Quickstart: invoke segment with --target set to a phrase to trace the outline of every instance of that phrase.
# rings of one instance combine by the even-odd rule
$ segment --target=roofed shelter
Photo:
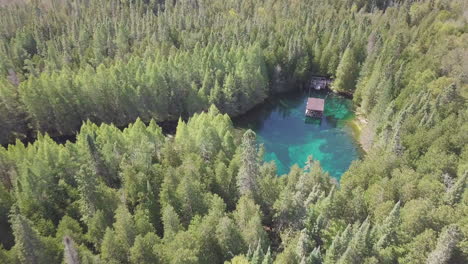
[[[312,88],[313,88],[316,90],[320,90],[329,88],[330,84],[332,83],[332,79],[328,78],[330,77],[320,76],[313,76],[310,81],[309,85],[309,89]]]
[[[313,117],[322,117],[324,110],[325,100],[320,98],[317,98],[309,97],[307,103],[305,114],[306,116]]]

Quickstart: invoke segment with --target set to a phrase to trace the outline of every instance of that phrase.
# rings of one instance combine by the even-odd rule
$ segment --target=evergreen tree
[[[246,247],[242,238],[241,233],[239,229],[235,224],[229,217],[225,216],[225,217],[221,218],[216,228],[216,238],[219,245],[224,255],[224,258],[227,259],[231,257],[239,254],[245,251]]]
[[[95,247],[99,247],[101,244],[105,234],[106,228],[109,226],[105,218],[104,213],[100,210],[98,210],[94,215],[93,217],[88,220],[87,224],[88,228],[88,232],[87,234],[88,240],[94,243]]]
[[[104,25],[99,25],[95,30],[93,36],[93,49],[95,64],[97,65],[101,63],[107,55],[107,38],[106,33],[107,35],[106,29]]]
[[[117,238],[118,233],[108,227],[105,232],[102,242],[101,247],[101,258],[107,263],[129,263],[128,258],[128,252],[129,248],[127,248],[123,243],[122,245],[122,241]]]
[[[324,263],[328,264],[329,263],[336,263],[337,261],[347,248],[348,244],[352,238],[353,234],[353,229],[351,225],[348,225],[344,231],[340,234],[337,234],[333,240],[327,251],[324,259]]]
[[[304,230],[301,230],[298,241],[296,251],[296,253],[299,259],[306,258],[307,258],[312,251],[313,247],[311,244],[312,239],[310,238],[307,230],[306,229],[302,229]]]
[[[277,263],[321,263],[320,251],[325,252],[323,263],[466,263],[468,254],[466,236],[467,121],[466,108],[466,6],[463,0],[443,1],[331,0],[313,1],[182,1],[54,0],[50,1],[23,1],[19,4],[2,1],[0,15],[0,143],[0,191],[0,263],[57,263],[79,259],[79,263],[219,263],[229,260],[233,263],[247,263],[257,251],[260,240],[263,251],[273,239],[275,252],[267,253],[262,261],[268,264],[267,255],[275,255]],[[306,85],[309,73],[334,75],[333,90],[351,95],[362,123],[366,154],[341,176],[339,189],[317,162],[308,161],[304,170],[295,165],[287,175],[278,178],[273,164],[263,164],[263,150],[256,146],[254,132],[247,132],[244,142],[228,117],[245,113],[273,93],[297,90]],[[178,118],[190,120],[179,127],[175,136],[165,136],[155,122],[170,121]],[[76,139],[59,145],[51,138],[76,135]],[[65,236],[75,243],[62,244]],[[18,139],[34,143],[22,144]]]
[[[13,233],[15,237],[15,249],[18,255],[18,259],[23,263],[54,263],[59,262],[57,258],[58,257],[57,253],[52,251],[47,247],[46,243],[36,230],[33,227],[31,221],[27,219],[23,216],[16,212],[11,216],[11,220],[12,225]]]
[[[66,236],[63,239],[64,249],[64,253],[65,263],[70,264],[78,264],[80,263],[78,253],[74,245],[74,243],[72,239],[70,237]]]
[[[160,240],[158,236],[152,232],[148,232],[146,235],[142,236],[143,235],[138,235],[135,240],[134,244],[130,250],[130,263],[155,264],[160,263],[161,261],[157,251],[159,248]]]
[[[336,77],[333,83],[333,89],[336,91],[349,93],[353,92],[356,82],[357,75],[358,71],[358,64],[356,60],[355,55],[351,46],[348,46],[345,51],[343,55],[336,71]]]
[[[122,57],[126,54],[128,53],[130,45],[129,44],[129,34],[127,28],[123,25],[121,25],[118,29],[116,36],[115,43],[116,46],[118,51],[118,54]]]
[[[230,74],[228,74],[225,80],[223,89],[225,97],[226,103],[225,101],[226,107],[226,111],[230,113],[236,113],[238,104],[236,97],[237,97],[237,90],[235,81],[234,77]]]
[[[460,232],[459,227],[455,225],[451,225],[444,229],[438,238],[436,247],[429,255],[427,259],[427,264],[435,264],[450,263],[450,260],[453,255],[453,252],[457,244],[460,239]]]
[[[81,227],[79,222],[72,218],[66,215],[62,218],[57,227],[57,230],[55,236],[59,242],[61,242],[65,243],[64,239],[66,237],[70,240],[79,244],[83,242],[84,240],[82,227]]]
[[[115,176],[111,175],[111,173],[104,160],[101,154],[96,145],[95,140],[91,135],[87,135],[86,140],[87,146],[93,167],[94,171],[95,171],[96,175],[100,176],[109,186],[117,186],[118,182],[118,180]]]
[[[254,252],[250,261],[250,263],[255,264],[261,264],[264,258],[264,253],[261,247],[261,243],[260,240],[255,251]]]
[[[310,254],[307,258],[307,263],[310,264],[321,264],[322,262],[322,256],[320,251],[320,247],[316,247]]]
[[[374,245],[374,250],[381,251],[388,247],[390,247],[398,242],[396,241],[397,237],[397,229],[400,223],[400,202],[397,202],[394,207],[390,213],[381,225],[377,227],[377,241]],[[394,253],[390,255],[397,255]]]
[[[258,187],[259,167],[257,159],[257,146],[255,140],[256,136],[254,132],[249,130],[244,133],[242,141],[242,161],[237,178],[237,184],[241,195],[250,195],[255,197]]]
[[[462,176],[458,178],[455,184],[448,189],[446,194],[445,195],[445,199],[448,203],[452,205],[455,203],[459,202],[463,193],[466,189],[467,182],[468,176],[468,171],[465,171]]]
[[[128,250],[130,249],[134,242],[135,238],[137,234],[136,226],[134,220],[132,216],[128,210],[125,205],[120,205],[117,209],[115,213],[115,221],[113,226],[115,234],[114,239],[124,248]],[[128,251],[127,254],[128,256]]]
[[[271,254],[271,250],[269,246],[267,252],[265,255],[262,262],[260,263],[265,264],[271,264],[273,263],[273,259]]]
[[[353,263],[357,264],[362,262],[369,253],[369,238],[370,224],[367,218],[361,225],[349,243],[346,250],[343,254],[339,259],[337,263]]]
[[[162,217],[162,221],[164,226],[164,237],[165,237],[169,238],[174,236],[181,228],[180,220],[179,217],[172,206],[168,205],[163,209]]]
[[[263,228],[261,220],[262,216],[259,206],[255,204],[253,200],[246,196],[242,196],[239,200],[236,209],[233,214],[234,214],[234,218],[238,226],[241,231],[241,235],[246,244],[250,247],[256,245],[260,242],[266,244],[267,244],[267,235]]]

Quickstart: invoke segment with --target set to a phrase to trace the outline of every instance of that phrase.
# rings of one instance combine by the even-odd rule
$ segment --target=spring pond
[[[325,110],[322,118],[310,118],[305,116],[305,109],[308,96],[308,92],[281,94],[269,99],[264,103],[256,107],[244,115],[234,120],[235,126],[246,129],[251,129],[256,132],[258,142],[265,145],[265,161],[275,161],[279,175],[287,174],[291,166],[297,164],[302,167],[310,154],[315,160],[319,160],[323,169],[339,181],[341,176],[348,168],[353,160],[360,159],[362,151],[356,139],[356,131],[352,123],[354,116],[352,101],[336,94],[323,91],[313,91],[310,96],[321,98],[325,98]]]

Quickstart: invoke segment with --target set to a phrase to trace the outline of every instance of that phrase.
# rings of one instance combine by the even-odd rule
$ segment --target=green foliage
[[[255,264],[261,264],[263,260],[264,256],[264,255],[263,251],[261,247],[261,243],[258,243],[256,250],[254,252],[250,261],[250,263]]]
[[[404,263],[417,263],[415,264],[422,263],[426,263],[428,255],[432,250],[435,246],[437,240],[435,232],[431,229],[427,229],[422,233],[417,236],[412,240],[410,244],[405,246],[406,250],[408,251],[405,256],[400,259],[399,258],[399,262]]]
[[[358,66],[352,47],[348,46],[345,51],[338,66],[335,79],[333,83],[333,89],[338,92],[353,93],[355,86],[357,77],[357,73],[359,72]]]
[[[468,44],[464,1],[342,1],[336,0],[306,1],[116,1],[64,1],[48,0],[2,5],[0,15],[0,143],[7,143],[37,134],[37,141],[26,145],[20,142],[0,149],[0,262],[13,263],[98,263],[239,263],[466,263],[468,258],[467,175],[468,166],[466,49]],[[230,117],[242,114],[263,101],[272,93],[292,90],[306,85],[312,73],[334,76],[333,89],[353,96],[358,112],[369,121],[361,136],[369,142],[369,151],[361,161],[356,161],[342,177],[339,187],[311,156],[303,170],[295,165],[285,177],[277,177],[275,165],[263,163],[263,152],[252,131],[236,131]],[[155,121],[180,119],[174,136],[165,136]],[[53,136],[76,135],[76,141],[59,144],[44,132]]]
[[[238,185],[239,192],[241,195],[245,195],[253,197],[255,196],[258,190],[259,166],[257,159],[257,146],[255,140],[256,136],[254,131],[249,130],[243,135],[242,144],[242,154],[241,152],[242,160],[241,167],[239,168],[238,181],[237,185]]]
[[[351,239],[348,244],[346,249],[341,257],[339,258],[337,263],[363,263],[366,257],[369,253],[369,248],[370,224],[367,218],[356,231]]]
[[[138,235],[135,240],[134,244],[130,250],[130,263],[141,263],[146,264],[155,263],[160,263],[160,257],[158,256],[159,244],[161,243],[159,237],[155,233],[149,232],[145,236]]]
[[[53,240],[47,238],[49,237],[42,237],[34,228],[31,222],[23,216],[15,213],[11,217],[12,226],[15,237],[15,250],[21,263],[55,263],[59,262],[58,244]]]
[[[81,227],[79,222],[72,218],[66,215],[62,218],[57,227],[56,235],[55,235],[59,243],[60,242],[64,241],[64,240],[66,236],[69,240],[70,239],[76,243],[80,244],[84,242],[83,232],[82,227]]]
[[[273,262],[273,260],[270,247],[269,247],[266,254],[265,255],[262,262],[260,263],[263,264],[272,264]]]
[[[164,237],[173,237],[181,228],[179,217],[175,211],[174,208],[169,205],[163,209],[162,220],[164,227]]]
[[[76,248],[75,248],[73,240],[70,237],[66,236],[63,238],[64,250],[64,259],[67,264],[76,264],[80,263],[78,253]]]
[[[451,225],[444,229],[440,235],[437,242],[436,248],[428,255],[427,262],[428,264],[437,263],[450,263],[453,255],[453,252],[460,238],[460,231],[457,225]]]
[[[233,212],[235,221],[241,231],[241,235],[246,244],[250,247],[256,246],[260,243],[267,243],[268,240],[267,235],[262,225],[262,215],[259,207],[250,197],[246,196],[242,196],[239,200],[235,211]]]
[[[225,216],[219,220],[219,222],[216,228],[216,238],[219,245],[222,251],[225,255],[225,259],[229,259],[231,257],[242,253],[246,251],[246,246],[244,240],[242,239],[241,232],[239,228],[231,218]]]
[[[117,238],[117,234],[115,231],[108,227],[105,232],[102,242],[101,249],[101,258],[107,263],[128,263],[127,254],[130,249],[125,247]]]

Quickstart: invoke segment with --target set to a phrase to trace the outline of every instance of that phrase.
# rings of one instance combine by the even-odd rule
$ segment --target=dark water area
[[[162,121],[156,122],[161,128],[164,135],[174,135],[176,131],[177,123],[178,125],[178,120],[169,120],[165,121]],[[69,135],[51,136],[51,137],[56,143],[60,144],[64,144],[68,142],[75,143],[77,135],[75,134],[73,135]],[[35,134],[31,131],[28,136],[25,137],[19,140],[25,145],[34,143],[37,139],[36,134]],[[16,142],[11,142],[9,143],[1,144],[2,147],[7,148],[9,144],[13,144]],[[120,126],[118,127],[121,131],[128,127],[129,123],[125,126]],[[149,122],[145,122],[146,125],[149,125]]]
[[[305,109],[308,96],[307,92],[283,94],[273,97],[263,104],[256,107],[242,116],[233,120],[236,126],[245,129],[249,128],[256,132],[258,142],[265,145],[265,161],[275,161],[279,175],[288,173],[290,167],[295,163],[302,167],[310,154],[315,160],[319,160],[323,169],[333,177],[339,180],[341,176],[349,167],[352,162],[362,156],[362,151],[357,141],[352,124],[354,118],[353,105],[351,100],[339,95],[323,91],[313,91],[311,96],[325,99],[325,112],[322,118],[310,118],[305,116]]]

